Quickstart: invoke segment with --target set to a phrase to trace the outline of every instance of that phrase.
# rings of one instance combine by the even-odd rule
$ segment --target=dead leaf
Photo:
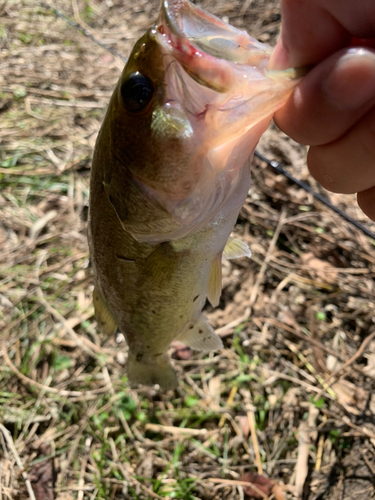
[[[48,223],[55,218],[58,214],[58,212],[54,210],[51,210],[46,214],[35,222],[31,228],[30,231],[29,237],[32,239],[36,239],[37,237]]]
[[[215,376],[217,377],[213,377],[209,380],[208,387],[209,393],[211,397],[214,402],[219,403],[220,395],[221,381],[221,377],[219,376]]]
[[[327,369],[331,372],[335,371],[341,368],[342,365],[336,357],[330,354],[327,357],[326,361],[326,365]],[[341,337],[343,333],[341,330],[336,331],[336,332],[334,337],[332,346],[335,351],[339,352],[339,342]]]
[[[372,341],[369,346],[368,348],[368,352],[365,354],[365,358],[367,358],[367,366],[364,367],[363,370],[366,374],[366,375],[370,377],[375,378],[375,341]]]
[[[370,410],[373,415],[373,419],[375,415],[375,394],[372,394],[369,406]]]
[[[29,476],[33,491],[37,500],[54,500],[54,468],[53,459],[49,457],[31,466]],[[42,443],[39,449],[38,458],[43,458],[51,453],[51,448]]]
[[[174,347],[177,358],[183,360],[187,360],[191,359],[193,353],[192,352],[191,348],[182,343],[178,341],[174,341],[172,344],[173,348]]]
[[[372,378],[375,378],[375,353],[370,353],[366,355],[367,361],[367,366],[363,368],[364,373],[368,376]]]
[[[280,486],[273,480],[257,473],[248,472],[241,476],[239,480],[243,482],[247,482],[251,483],[251,485],[243,487],[244,493],[248,496],[254,499],[267,499],[270,495],[274,495],[275,500],[285,500],[283,492]]]
[[[299,437],[298,456],[295,470],[296,474],[296,478],[295,482],[296,488],[296,494],[298,498],[302,498],[304,484],[308,473],[308,467],[309,449],[311,442],[307,422],[303,421],[299,427]]]
[[[296,476],[295,483],[297,498],[302,498],[305,483],[308,472],[308,462],[311,443],[317,439],[318,435],[316,430],[317,421],[320,411],[320,410],[311,403],[309,405],[309,412],[307,421],[302,421],[299,426],[299,441],[297,462],[295,470]]]
[[[333,266],[328,262],[320,259],[314,256],[313,252],[309,252],[301,256],[303,263],[307,266],[308,270],[312,276],[317,275],[315,276],[324,282],[333,284],[337,282],[338,269]]]
[[[242,432],[244,437],[247,438],[249,434],[250,430],[249,421],[247,415],[236,416],[236,421],[237,421],[240,428]]]
[[[279,484],[275,484],[273,488],[271,493],[273,494],[275,500],[285,500],[285,496],[283,491],[280,485]]]
[[[355,415],[359,415],[364,411],[368,397],[368,392],[347,380],[343,378],[332,384],[332,388],[336,395],[340,404],[342,404],[346,409],[348,411]]]
[[[147,452],[144,458],[138,466],[137,469],[137,473],[139,476],[143,476],[145,478],[152,478],[153,474],[153,461],[154,457],[153,452]]]

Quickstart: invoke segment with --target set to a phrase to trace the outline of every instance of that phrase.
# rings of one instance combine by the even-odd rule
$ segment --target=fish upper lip
[[[184,37],[184,34],[180,28],[179,24],[173,20],[169,6],[169,1],[167,0],[163,0],[162,2],[161,9],[161,13],[160,20],[161,22],[165,21],[166,26],[170,29],[172,33],[180,37]]]
[[[211,19],[217,19],[212,16],[208,15],[200,9],[186,0],[163,0],[161,6],[159,17],[156,29],[156,36],[169,53],[176,59],[190,76],[204,86],[219,92],[226,92],[233,84],[235,79],[229,63],[223,59],[215,57],[194,43],[194,36],[189,37],[189,35],[184,28],[184,24],[183,14],[185,13],[190,23],[197,24],[201,21],[204,21],[207,27],[215,26]],[[227,24],[223,23],[223,29]]]

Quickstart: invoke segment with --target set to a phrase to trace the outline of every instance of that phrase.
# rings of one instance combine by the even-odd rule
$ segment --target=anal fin
[[[105,304],[105,302],[95,286],[93,294],[93,301],[95,312],[95,318],[101,331],[107,335],[111,336],[115,333],[117,328],[117,324],[114,319],[112,315]]]
[[[223,349],[223,344],[221,338],[216,334],[214,330],[208,322],[206,317],[202,314],[194,324],[189,325],[186,331],[181,335],[177,339],[193,349],[201,351],[211,351]]]
[[[223,254],[223,260],[227,260],[239,258],[244,256],[251,257],[251,252],[247,244],[233,237],[230,237],[227,242]]]
[[[221,252],[215,259],[212,266],[210,275],[209,280],[207,292],[207,297],[212,306],[215,307],[219,304],[222,288],[222,264],[221,260],[222,254],[221,256]]]

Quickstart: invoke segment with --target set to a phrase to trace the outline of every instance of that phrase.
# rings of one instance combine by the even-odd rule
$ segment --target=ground
[[[223,337],[225,348],[219,353],[204,355],[173,349],[172,354],[181,383],[176,391],[166,394],[152,388],[130,389],[125,372],[126,348],[121,336],[106,338],[96,329],[91,298],[93,285],[86,240],[89,170],[95,138],[123,62],[36,0],[10,0],[0,3],[0,305],[0,499],[68,500],[177,498],[191,500],[260,498],[320,500],[370,499],[375,497],[375,354],[374,313],[375,242],[258,159],[253,161],[253,184],[234,230],[252,249],[252,258],[225,264],[223,297],[217,310],[206,308],[212,324]],[[87,32],[126,58],[134,42],[155,19],[158,0],[58,0],[51,5],[85,28]],[[280,30],[279,4],[272,0],[205,0],[202,7],[272,45]],[[265,134],[259,148],[369,228],[375,229],[357,207],[354,198],[325,193],[307,173],[304,147],[290,141],[273,127]]]

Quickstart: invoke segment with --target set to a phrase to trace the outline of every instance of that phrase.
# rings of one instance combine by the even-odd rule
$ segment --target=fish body
[[[208,297],[213,306],[218,304],[221,292],[221,259],[251,255],[246,245],[229,237],[250,186],[249,159],[261,134],[265,130],[274,111],[283,104],[296,82],[291,73],[267,71],[269,48],[184,0],[162,1],[158,22],[136,44],[114,91],[95,147],[90,185],[89,232],[90,255],[95,277],[94,304],[99,326],[109,335],[119,328],[124,334],[129,346],[128,373],[131,383],[158,384],[165,389],[176,387],[177,380],[168,358],[167,349],[175,338],[195,349],[208,351],[219,349],[223,344],[201,312]]]

